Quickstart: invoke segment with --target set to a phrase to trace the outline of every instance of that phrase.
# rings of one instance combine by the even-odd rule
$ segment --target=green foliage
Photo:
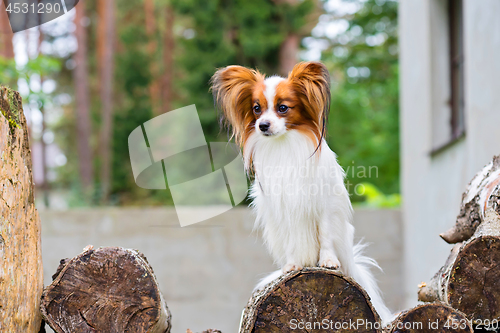
[[[359,195],[366,199],[365,201],[357,205],[361,207],[380,208],[390,208],[399,207],[401,203],[401,198],[400,194],[396,193],[397,194],[386,195],[379,190],[376,186],[370,183],[360,183],[357,189]]]
[[[40,77],[44,77],[52,75],[59,72],[61,69],[61,64],[59,60],[52,57],[40,55],[37,58],[31,59],[23,66],[17,66],[15,60],[6,58],[0,57],[0,82],[9,86],[16,87],[19,79],[24,79],[29,84],[30,80],[33,75]],[[30,94],[36,92],[30,91]]]
[[[22,96],[27,102],[34,101],[42,108],[53,96],[43,93],[43,91],[33,91],[31,88],[30,82],[33,76],[37,76],[39,78],[43,76],[48,76],[58,72],[61,68],[60,63],[57,59],[45,56],[40,56],[33,59],[29,59],[27,63],[23,66],[17,66],[15,60],[2,57],[0,57],[0,83],[13,87],[17,87],[18,82],[20,79],[25,80],[29,89],[28,93]],[[19,115],[17,114],[18,108],[13,105],[13,90],[8,88],[9,91],[10,107],[13,117],[9,118],[9,124],[13,127],[18,127]]]
[[[357,173],[346,172],[352,193],[356,185],[362,182],[371,182],[384,193],[399,193],[399,133],[397,27],[397,2],[393,1],[370,0],[363,3],[362,8],[351,17],[347,17],[349,26],[345,32],[337,37],[323,54],[323,61],[330,67],[333,79],[331,111],[328,126],[328,141],[333,150],[338,154],[340,164],[345,167],[364,168],[376,167],[378,173],[372,173],[370,177],[363,174],[360,178]],[[353,201],[358,201],[363,199],[353,195]]]
[[[30,84],[32,77],[37,76],[37,78],[44,76],[50,76],[60,71],[61,66],[59,60],[46,56],[40,56],[33,59],[29,59],[27,63],[23,66],[17,66],[14,59],[7,59],[0,56],[0,83],[4,83],[16,88],[19,80],[25,80],[29,89],[28,93],[22,96],[25,102],[36,102],[40,108],[49,103],[53,97],[51,94],[47,94],[42,91],[33,91]],[[18,115],[16,115],[15,119],[8,119],[11,126],[19,127],[18,122]],[[15,109],[11,104],[11,110],[16,113]],[[9,89],[11,94],[13,94],[12,90]]]
[[[17,80],[19,76],[16,66],[15,60],[6,58],[0,56],[0,83],[10,86],[17,86]]]

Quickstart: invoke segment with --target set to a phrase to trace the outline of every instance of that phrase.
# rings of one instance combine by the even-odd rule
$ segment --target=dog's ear
[[[218,70],[211,79],[211,88],[216,106],[222,111],[220,120],[222,125],[228,126],[232,132],[232,137],[235,137],[237,143],[241,144],[244,133],[246,121],[252,114],[252,92],[253,88],[257,82],[263,80],[263,75],[257,71],[240,66],[229,66]]]
[[[331,98],[330,91],[330,76],[326,66],[318,62],[301,62],[294,66],[288,77],[288,78],[292,83],[296,92],[298,92],[302,102],[309,112],[315,114],[319,122],[318,124],[322,129],[322,134],[324,134],[327,117],[330,107],[330,102]]]

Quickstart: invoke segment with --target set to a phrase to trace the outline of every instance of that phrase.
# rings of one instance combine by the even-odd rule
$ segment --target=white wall
[[[437,30],[442,25],[435,10],[442,4],[442,0],[405,0],[400,2],[399,12],[400,36],[400,67],[401,145],[402,167],[401,178],[403,199],[404,241],[404,285],[406,306],[417,304],[417,285],[422,281],[428,281],[444,262],[451,247],[439,238],[439,234],[452,226],[459,211],[461,195],[468,181],[496,154],[500,154],[500,61],[500,0],[464,0],[464,50],[465,72],[465,107],[466,137],[435,156],[430,156],[436,131],[435,127],[436,113],[449,98],[449,90],[442,87],[443,81],[436,67],[443,58],[443,46],[435,39],[443,36],[442,31]]]
[[[119,246],[137,249],[145,254],[154,271],[173,317],[173,333],[184,333],[188,327],[197,333],[212,327],[227,332],[237,332],[241,313],[246,304],[257,281],[267,273],[276,269],[262,244],[260,236],[252,232],[254,218],[248,209],[238,208],[203,223],[181,228],[178,223],[175,212],[172,208],[105,208],[101,209],[84,209],[64,211],[40,211],[42,226],[42,251],[44,266],[44,283],[48,286],[61,258],[78,255],[86,245],[92,244],[96,247],[103,246]],[[401,309],[402,293],[401,266],[402,262],[401,219],[399,210],[362,210],[356,209],[354,217],[357,238],[364,237],[370,244],[367,254],[376,259],[386,273],[377,273],[384,296],[391,309]]]

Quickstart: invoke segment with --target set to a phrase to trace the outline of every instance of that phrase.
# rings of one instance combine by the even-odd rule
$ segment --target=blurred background
[[[500,73],[500,2],[496,0],[285,0],[84,0],[66,14],[39,27],[12,34],[4,8],[0,6],[0,82],[21,92],[30,132],[36,189],[36,203],[41,215],[45,284],[56,269],[60,258],[76,256],[85,245],[134,247],[144,252],[155,271],[173,314],[174,332],[200,331],[209,327],[236,332],[241,313],[258,278],[275,269],[256,232],[252,232],[253,216],[244,203],[231,211],[191,227],[180,229],[169,190],[144,190],[135,184],[130,164],[127,139],[131,131],[150,118],[195,103],[207,141],[227,141],[227,134],[220,130],[208,83],[216,68],[234,64],[256,68],[265,73],[286,75],[298,60],[320,60],[331,70],[332,101],[326,138],[347,173],[346,183],[355,207],[356,236],[370,242],[369,255],[378,260],[385,272],[377,274],[384,295],[392,311],[416,304],[417,283],[430,278],[446,259],[449,248],[437,235],[452,225],[459,210],[460,196],[470,178],[500,150],[498,77]]]
[[[226,132],[220,132],[208,81],[217,68],[233,64],[257,68],[268,75],[279,74],[286,75],[298,60],[322,60],[331,70],[333,87],[332,108],[329,126],[329,143],[338,154],[342,165],[350,168],[351,194],[360,182],[369,182],[383,194],[399,193],[398,84],[397,2],[391,1],[321,1],[317,0],[197,1],[158,0],[104,1],[84,0],[65,15],[43,25],[17,33],[11,38],[4,32],[0,68],[0,81],[20,91],[25,101],[25,113],[30,126],[38,204],[50,208],[66,208],[109,205],[118,206],[172,204],[169,191],[143,190],[136,185],[132,176],[128,150],[128,136],[138,125],[162,113],[191,104],[197,107],[207,141],[227,140]],[[376,166],[379,172],[368,177],[357,171],[361,167]],[[357,196],[354,200],[365,201],[365,197]]]

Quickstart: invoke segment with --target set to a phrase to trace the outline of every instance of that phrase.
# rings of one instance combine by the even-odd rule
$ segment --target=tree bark
[[[305,24],[292,30],[287,31],[287,35],[280,46],[279,55],[279,74],[286,77],[293,68],[299,59],[299,54],[301,39],[306,36],[308,36],[317,23],[320,15],[324,14],[324,10],[321,2],[318,1],[313,11],[308,16]],[[294,0],[272,0],[277,5],[287,5],[293,7],[299,5],[302,1]]]
[[[87,31],[82,21],[85,17],[85,1],[75,8],[76,12],[75,19],[76,32],[75,33],[78,45],[77,51],[75,53],[75,58],[76,66],[73,72],[74,76],[75,91],[76,111],[77,143],[78,148],[80,181],[84,193],[90,192],[93,182],[93,164],[92,153],[90,144],[91,132],[90,103],[89,81],[88,72],[87,37]]]
[[[473,329],[470,322],[463,313],[444,304],[438,303],[433,303],[429,304],[423,304],[401,313],[390,325],[389,332],[394,333],[398,332],[399,333],[413,332],[418,333],[451,332],[458,333],[473,333]]]
[[[287,76],[289,72],[293,69],[298,60],[298,55],[300,40],[300,36],[295,33],[289,33],[283,42],[280,47],[279,59],[279,64],[280,68],[279,71],[282,76]]]
[[[286,77],[296,64],[298,60],[298,54],[300,43],[300,34],[296,31],[289,31],[285,39],[280,46],[279,55],[279,74]],[[274,3],[279,6],[285,4],[292,7],[297,5],[300,2],[296,0],[273,0]]]
[[[479,224],[484,220],[484,216],[486,204],[486,199],[489,198],[493,190],[500,182],[500,155],[494,157],[492,161],[479,172],[475,176],[470,182],[462,196],[462,200],[461,209],[456,222],[455,226],[440,235],[447,243],[455,243],[462,242],[470,238],[474,233]]]
[[[295,327],[301,320],[305,325],[317,323],[327,323],[328,329],[320,327],[326,331],[343,330],[348,331],[343,326],[340,330],[337,326],[352,323],[360,323],[354,331],[361,332],[381,332],[380,318],[374,309],[367,294],[356,282],[337,271],[321,268],[307,268],[301,271],[294,271],[281,276],[269,284],[262,290],[254,292],[244,311],[240,333],[275,332],[286,332],[307,331],[307,327]]]
[[[155,16],[155,5],[154,0],[145,0],[144,5],[146,32],[148,39],[147,50],[150,57],[150,62],[149,69],[151,77],[151,81],[149,85],[149,91],[153,116],[154,115],[158,115],[162,113],[161,106],[161,98],[160,89],[161,85],[160,79],[158,62],[155,57],[157,50],[157,26]]]
[[[105,332],[125,332],[168,333],[171,329],[171,316],[165,301],[160,292],[158,284],[153,272],[144,255],[135,250],[131,250],[117,247],[107,247],[94,250],[92,246],[88,246],[82,253],[70,260],[66,259],[62,260],[51,285],[46,288],[42,296],[41,311],[46,321],[56,333]]]
[[[174,11],[171,5],[166,5],[165,10],[166,27],[164,32],[163,41],[163,65],[162,88],[161,97],[162,95],[162,113],[170,112],[172,106],[173,88],[172,84],[173,80],[173,67],[174,57],[173,57],[175,45],[174,32],[173,28],[175,16]]]
[[[102,113],[102,120],[100,138],[100,142],[101,172],[100,176],[102,195],[102,200],[107,201],[110,192],[111,178],[113,118],[113,84],[114,62],[114,46],[115,24],[115,0],[99,0],[98,8],[99,10],[99,25],[98,29],[99,33],[98,48],[100,55],[99,59],[100,67],[100,86]]]
[[[41,103],[39,110],[40,110],[42,127],[41,132],[40,142],[41,150],[41,155],[42,175],[43,181],[41,185],[39,184],[38,186],[42,193],[44,205],[48,208],[50,205],[50,184],[48,178],[47,150],[47,145],[44,138],[44,133],[45,135],[47,129],[47,125],[45,107],[44,103]],[[43,33],[40,27],[38,27],[39,35],[37,53],[31,56],[35,58],[42,55],[41,48],[42,43],[44,39]],[[40,84],[43,88],[44,78],[41,74],[40,79]],[[41,25],[41,14],[37,14],[38,21]],[[29,45],[29,37],[26,40],[26,45]]]
[[[41,185],[38,185],[38,189],[41,190],[44,205],[47,209],[50,205],[49,184],[48,177],[47,154],[47,145],[44,139],[44,135],[46,132],[47,126],[45,109],[43,103],[38,110],[40,110],[42,127],[40,139],[41,153],[42,177],[43,181]],[[40,83],[43,84],[43,77],[40,77]]]
[[[20,95],[6,87],[0,86],[0,237],[0,332],[18,332],[37,333],[40,327],[41,317],[39,312],[40,298],[43,287],[43,274],[40,237],[40,221],[34,203],[34,188],[31,155],[28,132]]]
[[[0,56],[9,59],[14,58],[14,52],[12,39],[13,37],[13,33],[10,25],[8,16],[4,2],[0,0]]]

